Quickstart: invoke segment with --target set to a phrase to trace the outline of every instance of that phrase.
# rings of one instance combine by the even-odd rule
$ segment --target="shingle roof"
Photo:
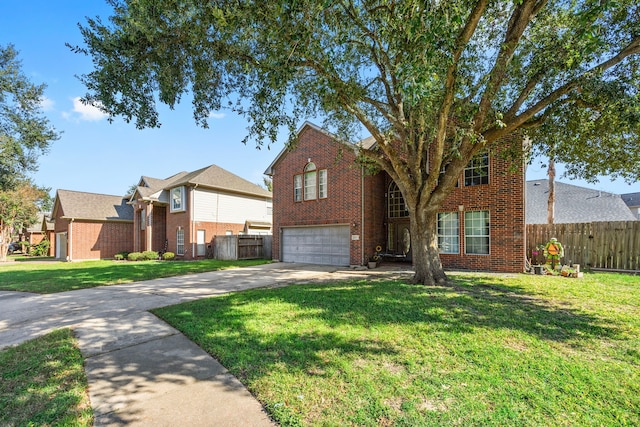
[[[272,193],[256,184],[250,182],[216,165],[211,165],[192,172],[181,172],[165,179],[160,179],[143,176],[142,179],[149,187],[137,186],[137,193],[144,198],[149,198],[156,194],[156,198],[166,198],[166,195],[162,196],[158,193],[178,186],[187,185],[194,185],[245,194],[269,198],[272,198]]]
[[[225,190],[258,196],[272,198],[272,193],[256,184],[250,182],[216,165],[213,165],[194,171],[170,182],[166,188],[190,184]]]
[[[133,221],[133,207],[127,204],[125,199],[121,196],[107,195],[66,190],[58,190],[56,198],[62,212],[53,212],[57,215],[62,214],[64,218],[84,219],[89,220],[126,221]]]
[[[558,224],[563,223],[575,223],[605,221],[631,221],[637,219],[619,195],[555,181],[555,203],[554,222]],[[542,224],[547,223],[548,180],[535,180],[526,182],[526,224]]]
[[[640,206],[640,193],[636,192],[637,193],[630,193],[622,194],[621,197],[626,204],[630,207],[635,207]]]
[[[37,215],[37,221],[32,224],[30,224],[27,228],[26,226],[26,231],[30,233],[37,233],[42,232],[43,224],[44,219],[49,215],[49,213],[39,212]]]
[[[358,144],[365,148],[370,148],[375,143],[375,139],[372,137],[365,138],[357,144],[342,140],[328,131],[312,123],[307,121],[296,131],[299,136],[307,127],[313,129],[330,137],[334,141],[341,143],[354,150],[358,149]],[[272,176],[274,167],[285,155],[291,151],[292,147],[285,144],[285,146],[267,168],[264,173],[267,175]]]

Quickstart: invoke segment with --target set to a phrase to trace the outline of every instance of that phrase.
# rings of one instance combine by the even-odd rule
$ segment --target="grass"
[[[232,268],[262,264],[270,261],[262,260],[230,261],[207,260],[197,261],[144,261],[138,262],[104,261],[30,263],[26,262],[17,262],[1,266],[0,275],[0,290],[30,292],[46,294],[94,287],[128,283],[164,277],[168,277]]]
[[[451,276],[451,287],[428,287],[409,285],[399,281],[357,281],[320,285],[296,285],[276,289],[247,291],[154,310],[158,314],[215,357],[250,389],[276,421],[284,425],[349,425],[368,426],[403,425],[516,426],[561,426],[640,425],[640,278],[610,274],[586,274],[583,279],[525,275],[508,276],[460,274]]]
[[[83,367],[83,360],[70,329],[62,329],[14,347],[0,351],[0,426],[13,426],[55,425],[64,426],[91,426],[93,422],[93,415],[87,392],[87,382]]]

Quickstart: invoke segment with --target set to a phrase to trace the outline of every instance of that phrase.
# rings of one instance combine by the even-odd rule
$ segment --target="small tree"
[[[0,261],[6,261],[6,257],[8,249],[8,245],[11,241],[12,236],[18,231],[29,225],[33,224],[37,219],[38,207],[39,201],[49,196],[45,189],[39,188],[29,181],[24,181],[15,184],[15,188],[7,191],[0,191]]]

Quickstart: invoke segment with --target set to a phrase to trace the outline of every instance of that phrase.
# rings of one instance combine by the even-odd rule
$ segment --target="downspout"
[[[364,252],[365,242],[365,205],[364,207],[365,201],[365,187],[364,189],[365,184],[364,167],[361,167],[361,237],[360,241],[361,259],[361,265],[365,265],[365,256]]]
[[[196,259],[197,256],[196,251],[196,246],[195,225],[194,221],[195,217],[195,191],[198,185],[199,184],[195,184],[191,189],[190,206],[190,214],[191,218],[190,219],[191,227],[190,237],[192,248],[192,259]]]

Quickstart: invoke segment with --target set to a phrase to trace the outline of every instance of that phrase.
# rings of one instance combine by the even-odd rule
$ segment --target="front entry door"
[[[389,224],[388,235],[388,252],[397,256],[398,257],[403,257],[407,260],[411,260],[412,253],[411,250],[411,244],[410,225],[408,221],[399,221],[397,222],[393,222]]]

